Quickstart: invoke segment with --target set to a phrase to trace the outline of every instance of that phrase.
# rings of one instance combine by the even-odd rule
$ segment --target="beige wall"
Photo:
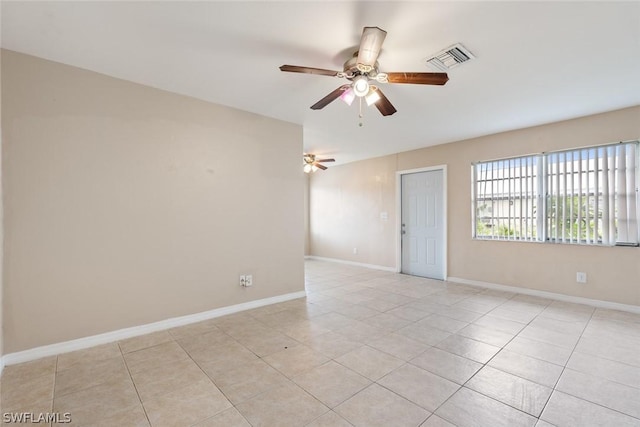
[[[208,103],[13,52],[2,51],[2,114],[6,220],[4,325],[6,353],[293,292],[304,290],[303,174],[300,167],[302,130],[299,126]],[[254,287],[242,289],[237,282],[239,273],[254,274]]]
[[[640,106],[608,113],[397,154],[335,167],[312,177],[310,194],[311,212],[311,247],[312,255],[391,267],[396,267],[396,242],[395,225],[396,197],[395,171],[447,164],[448,173],[448,275],[452,277],[527,288],[640,306],[640,248],[599,247],[471,240],[470,177],[470,164],[475,161],[521,155],[640,138]],[[574,277],[577,271],[588,272],[588,284],[577,284]],[[364,244],[366,248],[354,256],[351,247]],[[389,222],[380,221],[379,213],[389,211]]]
[[[385,266],[393,266],[395,262],[395,182],[396,160],[394,155],[338,166],[333,166],[325,171],[318,171],[311,175],[310,198],[310,249],[312,255]],[[389,217],[386,221],[380,218],[385,211]]]
[[[3,173],[2,162],[2,149],[3,145],[2,140],[2,114],[1,101],[0,104],[0,357],[4,354],[3,349],[4,348],[3,343],[4,338],[3,327],[3,312],[4,268],[4,205],[3,201],[4,197],[3,188],[3,181],[2,177]],[[0,100],[2,96],[2,86],[1,82],[2,70],[2,55],[0,55]],[[2,369],[1,360],[0,362],[0,370]],[[0,15],[1,13],[1,6],[0,4]]]
[[[305,241],[304,248],[304,252],[305,256],[310,255],[310,218],[309,201],[310,179],[309,175],[305,173],[304,184],[304,197],[303,201],[304,217],[304,237]]]

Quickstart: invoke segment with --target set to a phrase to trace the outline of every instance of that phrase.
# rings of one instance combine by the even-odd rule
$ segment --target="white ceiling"
[[[640,1],[627,2],[455,2],[310,2],[306,1],[216,2],[122,2],[2,1],[2,47],[178,93],[304,125],[304,151],[335,157],[341,163],[581,116],[640,104]],[[364,109],[364,127],[359,127],[357,102],[350,107],[338,100],[318,112],[308,108],[345,81],[332,77],[279,72],[278,66],[288,64],[339,70],[356,49],[364,26],[378,26],[388,32],[379,60],[381,71],[429,71],[423,59],[459,41],[478,57],[450,71],[446,86],[384,85],[382,89],[398,111],[394,116],[382,117],[374,107]]]

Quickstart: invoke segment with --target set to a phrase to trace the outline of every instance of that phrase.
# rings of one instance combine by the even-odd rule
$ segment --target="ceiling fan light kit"
[[[342,95],[340,95],[340,97],[347,105],[351,106],[356,96],[354,90],[350,87],[343,91]]]
[[[368,79],[365,75],[360,75],[353,79],[352,88],[356,96],[361,97],[367,95],[369,91],[369,86]]]
[[[377,89],[375,86],[372,86],[369,91],[365,97],[366,102],[368,106],[370,106],[375,103],[379,101],[381,98]]]
[[[387,73],[379,72],[378,57],[387,32],[377,27],[364,27],[358,51],[344,63],[343,71],[337,71],[315,68],[290,65],[281,65],[280,70],[286,72],[293,72],[345,78],[352,83],[341,86],[310,107],[318,111],[340,97],[350,107],[357,96],[359,98],[360,110],[359,117],[362,118],[362,99],[364,98],[368,106],[375,105],[383,116],[393,115],[397,111],[379,88],[370,83],[392,83],[430,85],[445,85],[449,78],[445,72],[397,72]],[[362,121],[358,124],[362,127]]]

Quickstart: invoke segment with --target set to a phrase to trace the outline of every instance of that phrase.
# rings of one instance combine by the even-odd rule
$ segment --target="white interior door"
[[[401,269],[402,273],[443,280],[444,276],[445,226],[444,216],[445,212],[443,200],[443,169],[422,172],[403,174],[401,178]]]

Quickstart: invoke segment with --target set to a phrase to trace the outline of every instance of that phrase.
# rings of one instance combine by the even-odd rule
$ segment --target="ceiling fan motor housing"
[[[375,65],[365,72],[359,67],[357,62],[358,56],[357,50],[352,57],[344,63],[343,69],[344,77],[351,80],[360,75],[364,75],[371,78],[375,78],[375,76],[378,72],[379,63],[376,61]]]

